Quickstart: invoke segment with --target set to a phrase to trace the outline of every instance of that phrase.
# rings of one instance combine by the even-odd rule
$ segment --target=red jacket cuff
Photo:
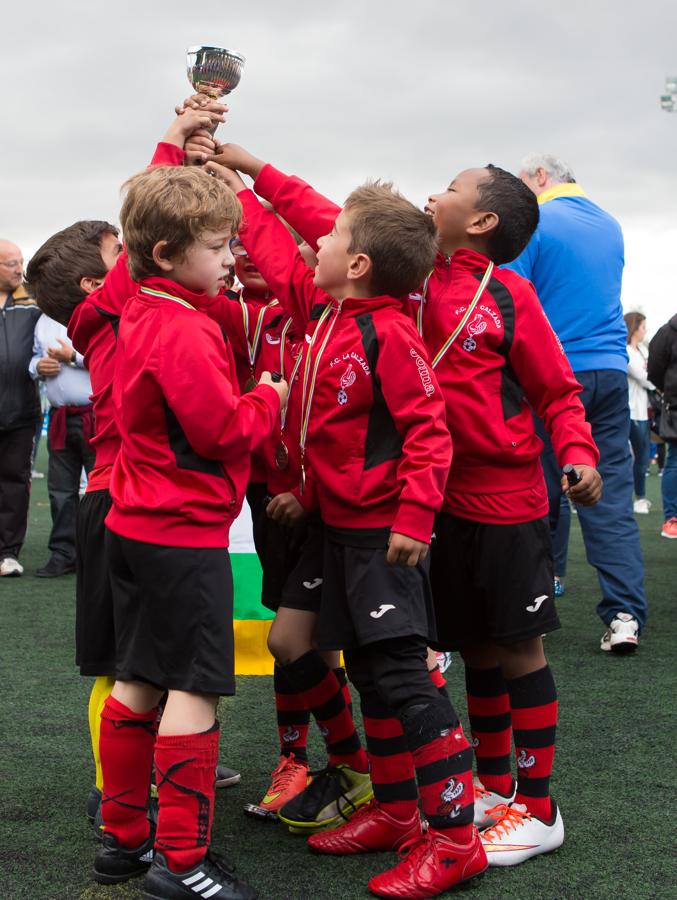
[[[561,463],[562,468],[566,464],[579,465],[586,465],[596,469],[598,462],[598,454],[596,455],[586,449],[577,449],[575,450],[568,450],[565,457]]]
[[[182,166],[185,159],[185,151],[173,144],[161,141],[159,142],[149,165],[149,167],[164,166]]]
[[[405,501],[401,502],[392,526],[391,531],[428,544],[430,543],[434,522],[434,511],[414,503]]]

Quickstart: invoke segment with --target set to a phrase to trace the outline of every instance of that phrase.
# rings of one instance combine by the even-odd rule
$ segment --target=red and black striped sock
[[[517,793],[514,802],[525,804],[528,811],[545,821],[551,820],[550,778],[553,766],[558,708],[556,688],[550,668],[546,667],[516,679],[506,680],[511,703],[513,731],[517,761]]]
[[[469,720],[478,777],[486,789],[507,796],[511,793],[513,782],[511,768],[512,732],[510,699],[500,667],[480,670],[466,667],[465,674]]]
[[[393,818],[402,821],[409,821],[416,812],[418,805],[418,792],[412,755],[407,745],[401,723],[384,703],[376,692],[363,693],[360,698],[374,795],[380,807]]]
[[[360,742],[351,713],[346,704],[341,685],[333,670],[329,668],[319,653],[312,649],[295,661],[283,667],[286,675],[299,692],[303,690],[305,703],[316,720],[325,741],[330,765],[346,764],[355,770],[361,772],[368,772],[368,767],[366,754]]]
[[[474,796],[472,780],[472,753],[452,705],[448,699],[440,696],[437,702],[403,711],[402,722],[407,743],[413,755],[419,794],[424,814],[431,828],[441,831],[447,831],[454,841],[464,844],[471,840],[474,814]]]
[[[101,728],[99,745],[104,782],[101,811],[106,832],[113,834],[121,846],[128,848],[137,848],[148,838],[150,828],[147,816],[147,810],[156,733],[157,708],[141,713],[136,713],[110,695],[106,700],[101,713]]]
[[[305,704],[302,693],[298,692],[286,675],[283,667],[275,662],[273,679],[277,719],[277,725],[280,743],[280,755],[288,756],[293,753],[296,759],[302,761],[307,761],[307,737],[310,718],[310,713]]]
[[[345,703],[352,717],[353,714],[353,709],[352,696],[345,668],[340,666],[341,667],[334,668],[333,671],[341,687]]]
[[[209,846],[214,807],[215,784],[214,773],[218,758],[219,728],[216,721],[210,731],[186,735],[158,735],[155,752],[155,762],[159,808],[155,847],[166,855],[168,867],[175,872],[186,871],[199,863],[204,857]]]

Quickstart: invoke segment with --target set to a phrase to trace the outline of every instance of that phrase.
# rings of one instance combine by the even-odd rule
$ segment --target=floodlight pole
[[[665,81],[665,93],[660,96],[661,108],[667,112],[677,112],[677,76],[668,76]]]

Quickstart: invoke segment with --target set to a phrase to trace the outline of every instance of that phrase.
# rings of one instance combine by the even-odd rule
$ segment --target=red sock
[[[511,793],[513,784],[512,771],[512,729],[509,697],[501,669],[476,670],[465,666],[468,711],[478,777],[486,789],[507,796]]]
[[[545,821],[551,820],[550,778],[553,766],[558,707],[556,689],[550,668],[546,666],[521,678],[506,680],[511,702],[513,730],[517,763],[517,790],[515,802],[526,805],[528,811]]]
[[[410,716],[405,713],[402,721],[408,745],[412,751],[421,803],[425,816],[431,828],[448,833],[453,840],[461,844],[468,843],[472,837],[474,809],[474,794],[472,780],[472,752],[453,708],[448,699],[440,697],[439,701],[424,707]]]
[[[303,694],[298,692],[285,674],[284,668],[276,663],[274,667],[274,684],[278,731],[280,742],[280,754],[286,756],[293,753],[296,759],[302,761],[307,761],[307,738],[310,716],[310,712],[305,705]]]
[[[429,670],[429,675],[432,682],[436,688],[441,689],[445,688],[446,684],[446,680],[438,664],[431,670]]]
[[[113,834],[121,846],[128,848],[137,848],[148,838],[150,827],[147,817],[147,809],[155,740],[157,708],[141,713],[136,713],[110,695],[106,700],[101,713],[101,728],[99,745],[105,786],[102,801],[102,814],[106,832]]]
[[[351,713],[346,704],[341,686],[334,672],[326,664],[318,652],[311,650],[289,665],[284,666],[285,673],[298,690],[304,692],[304,700],[315,718],[325,741],[330,765],[346,764],[357,771],[366,773],[368,769],[366,754],[361,745]]]
[[[202,733],[186,735],[157,735],[155,759],[159,809],[155,848],[165,854],[169,868],[175,872],[186,871],[199,863],[204,857],[209,846],[215,794],[214,773],[218,758],[219,730],[216,722],[211,730]]]
[[[412,754],[408,749],[401,723],[375,692],[361,694],[361,704],[369,761],[371,779],[375,797],[380,807],[396,820],[409,821],[416,812],[418,805],[418,793]]]

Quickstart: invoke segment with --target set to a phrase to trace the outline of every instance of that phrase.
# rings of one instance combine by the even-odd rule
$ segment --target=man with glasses
[[[23,259],[20,249],[9,241],[0,239],[0,384],[3,388],[0,392],[0,576],[20,576],[24,570],[18,559],[25,536],[27,524],[31,473],[31,454],[37,422],[41,414],[37,388],[29,374],[28,367],[32,357],[33,336],[36,323],[41,313],[34,300],[29,297],[22,285],[23,271]]]

